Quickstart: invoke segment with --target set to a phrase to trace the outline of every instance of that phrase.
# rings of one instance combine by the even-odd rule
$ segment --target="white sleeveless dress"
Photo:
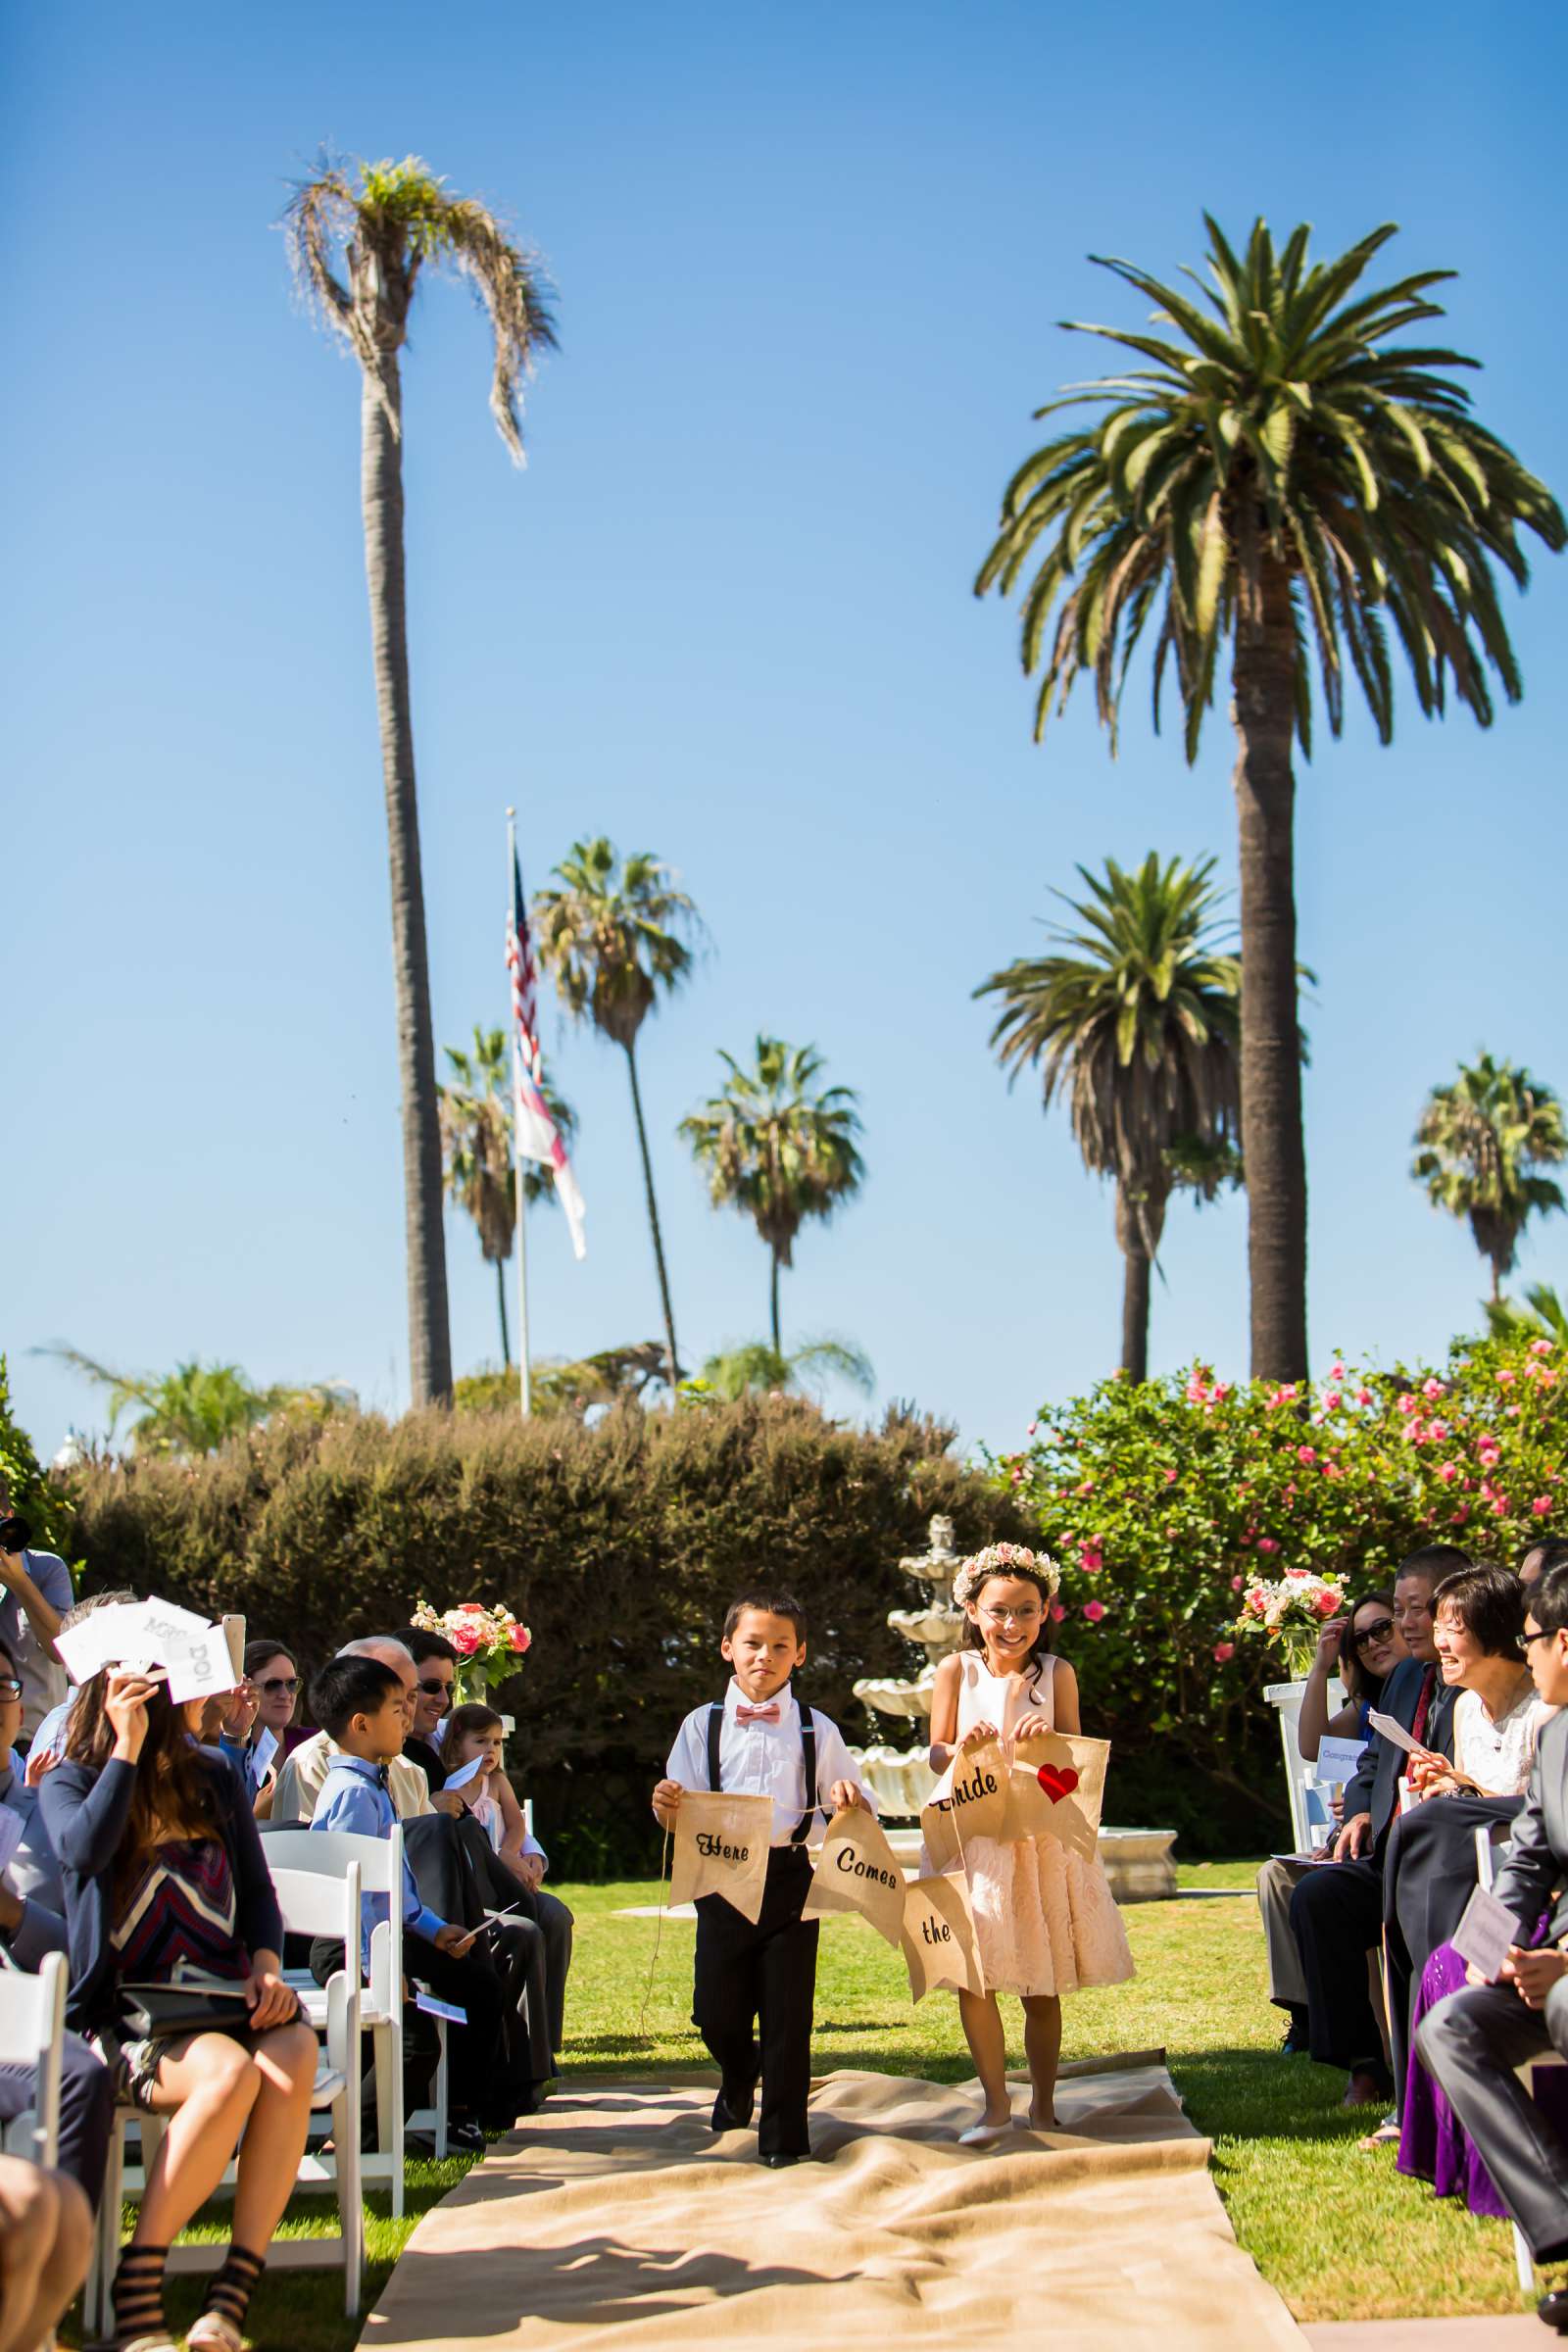
[[[1013,1842],[972,1837],[965,1844],[968,1885],[981,1962],[988,1989],[1048,1996],[1125,1982],[1135,1974],[1126,1933],[1102,1865],[1067,1851],[1055,1838],[1046,1836]],[[964,1649],[961,1656],[956,1738],[983,1722],[995,1724],[1007,1741],[1022,1715],[1043,1715],[1054,1726],[1054,1656],[1042,1658],[1038,1679],[992,1676],[982,1653]]]

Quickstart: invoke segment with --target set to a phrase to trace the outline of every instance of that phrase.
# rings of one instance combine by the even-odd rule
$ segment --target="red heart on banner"
[[[1055,1804],[1074,1791],[1079,1784],[1079,1772],[1073,1767],[1059,1768],[1047,1764],[1038,1768],[1037,1777],[1038,1783]]]

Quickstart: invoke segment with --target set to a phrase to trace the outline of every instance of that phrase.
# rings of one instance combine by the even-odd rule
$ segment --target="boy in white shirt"
[[[760,2155],[770,2168],[789,2167],[810,2154],[807,2117],[818,1924],[800,1916],[812,1880],[807,1840],[842,1806],[869,1804],[838,1727],[817,1710],[799,1706],[789,1680],[806,1659],[806,1616],[797,1600],[772,1591],[751,1591],[734,1600],[726,1613],[720,1651],[734,1675],[723,1701],[695,1709],[682,1724],[652,1800],[656,1817],[666,1830],[674,1826],[684,1788],[769,1795],[774,1805],[772,1840],[761,1913],[754,1925],[717,1893],[699,1898],[693,2019],[722,2076],[711,2124],[717,2132],[750,2125],[760,2072]]]

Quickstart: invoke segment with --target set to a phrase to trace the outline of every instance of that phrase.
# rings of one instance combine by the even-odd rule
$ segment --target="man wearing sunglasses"
[[[1568,2261],[1568,2145],[1521,2082],[1516,2070],[1529,2059],[1568,2056],[1568,1565],[1549,1569],[1531,1589],[1523,1638],[1537,1690],[1557,1711],[1540,1731],[1525,1803],[1492,1891],[1518,1924],[1518,1936],[1495,1983],[1480,1979],[1436,2004],[1415,2030],[1418,2055],[1449,2100],[1539,2265]],[[1542,2299],[1539,2316],[1560,2332],[1568,2333],[1568,2293],[1558,2290]],[[1542,1915],[1550,1914],[1542,1942],[1531,1945]]]

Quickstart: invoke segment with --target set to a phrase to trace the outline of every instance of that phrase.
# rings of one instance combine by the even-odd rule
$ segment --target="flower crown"
[[[1060,1587],[1060,1571],[1050,1555],[1008,1543],[996,1543],[963,1560],[954,1579],[953,1596],[957,1605],[965,1605],[992,1576],[1017,1575],[1038,1583],[1053,1599]]]

